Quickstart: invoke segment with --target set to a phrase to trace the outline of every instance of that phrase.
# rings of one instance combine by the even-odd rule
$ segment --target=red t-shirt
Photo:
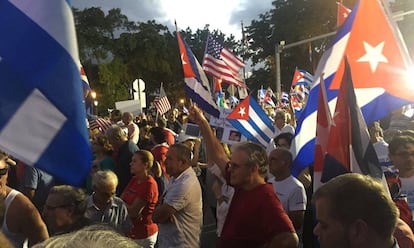
[[[152,235],[158,231],[158,227],[152,220],[152,214],[154,210],[158,200],[158,188],[156,182],[152,176],[148,176],[147,181],[139,183],[135,175],[130,181],[122,194],[122,198],[126,204],[130,205],[138,198],[147,201],[147,204],[142,211],[140,218],[131,218],[133,225],[127,236],[133,239],[143,239],[148,237]]]
[[[280,233],[287,232],[296,233],[293,225],[276,195],[271,184],[263,184],[249,191],[236,189],[222,231],[219,242],[219,247],[260,247],[269,242],[276,235]]]

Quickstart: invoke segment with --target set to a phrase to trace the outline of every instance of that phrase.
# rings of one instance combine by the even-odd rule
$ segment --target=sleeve
[[[23,184],[22,182],[23,187],[34,189],[37,189],[39,174],[38,176],[38,172],[34,167],[30,166],[25,166],[23,177]]]
[[[191,187],[193,187],[194,183],[193,181],[189,181],[187,177],[187,180],[181,180],[178,182],[174,182],[174,185],[170,185],[173,187],[169,187],[166,194],[164,198],[164,203],[165,203],[172,207],[177,211],[178,211],[184,208],[187,204],[188,199],[187,194],[187,193]]]
[[[155,181],[148,181],[145,185],[145,190],[146,191],[142,192],[142,197],[139,198],[143,199],[148,202],[153,202],[155,197],[156,191],[157,193],[157,189],[156,185],[157,185]]]
[[[289,199],[289,207],[288,205],[289,211],[295,211],[306,210],[307,199],[305,189],[302,187],[297,186],[295,189],[292,193]]]

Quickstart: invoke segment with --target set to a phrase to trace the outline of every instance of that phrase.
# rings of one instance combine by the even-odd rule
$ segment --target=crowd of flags
[[[289,105],[294,109],[298,119],[293,148],[295,158],[292,172],[296,176],[306,167],[314,164],[315,176],[315,188],[336,175],[352,171],[381,177],[381,172],[367,132],[366,125],[387,115],[395,109],[413,102],[414,96],[410,82],[404,73],[409,71],[410,59],[394,23],[387,17],[386,10],[379,0],[365,1],[359,0],[351,10],[338,3],[338,30],[330,45],[324,53],[314,75],[296,67],[289,93],[285,92],[276,97],[271,89],[259,89],[257,102],[250,94],[241,101],[232,94],[227,102],[221,83],[246,90],[243,71],[245,63],[211,35],[207,39],[202,65],[198,61],[179,32],[176,32],[184,74],[186,95],[209,115],[219,118],[220,108],[233,105],[233,110],[227,117],[227,121],[249,140],[266,146],[274,136],[273,122],[263,109],[262,103],[275,108],[283,108]],[[91,90],[86,75],[79,61],[72,12],[66,0],[40,0],[35,4],[13,1],[4,3],[0,11],[0,17],[3,21],[0,31],[9,34],[0,40],[0,72],[7,82],[0,93],[0,104],[5,111],[0,111],[0,148],[30,166],[41,168],[67,184],[80,185],[89,173],[91,154],[85,120],[85,109],[82,103],[84,90]],[[153,103],[158,113],[162,115],[172,108],[162,84],[159,93]],[[109,123],[98,119],[92,124],[106,130]],[[212,87],[205,73],[213,77],[215,83]],[[42,11],[53,8],[52,12]],[[52,65],[46,61],[55,61]],[[7,92],[16,92],[13,96]]]

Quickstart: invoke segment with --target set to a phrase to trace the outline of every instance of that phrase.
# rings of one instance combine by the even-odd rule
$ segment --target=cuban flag
[[[357,102],[352,81],[351,70],[345,58],[345,69],[340,88],[334,115],[330,127],[326,150],[325,158],[320,180],[321,183],[326,183],[331,179],[339,175],[352,172],[368,175],[378,179],[383,179],[383,173],[375,151],[370,139],[367,127]]]
[[[311,85],[313,81],[313,75],[306,71],[301,69],[296,68],[295,71],[292,81],[292,88],[293,88],[298,85],[303,85],[306,87],[310,88]]]
[[[261,144],[266,147],[274,135],[274,127],[270,118],[266,114],[260,106],[254,99],[253,97],[249,96],[242,101],[227,117],[227,119],[231,125],[239,131],[244,136],[250,141]]]
[[[79,61],[80,70],[80,74],[82,82],[83,88],[85,90],[91,90],[89,82],[83,67],[80,63]]]
[[[61,0],[49,0],[27,1],[11,0],[0,2],[0,31],[3,35],[0,40],[0,80],[2,87],[0,94],[0,148],[28,165],[37,167],[51,174],[57,179],[66,183],[79,186],[83,183],[90,170],[91,158],[91,152],[86,123],[81,78],[80,79],[78,51],[72,11],[67,1]]]
[[[353,72],[353,80],[357,99],[367,124],[384,117],[394,110],[414,101],[414,86],[408,76],[410,62],[408,54],[392,25],[391,21],[386,16],[382,5],[376,0],[367,1],[363,0],[357,2],[352,11],[333,39],[332,43],[323,55],[319,63],[314,77],[318,79],[323,72],[325,76],[327,98],[330,106],[335,106],[340,83],[344,70],[343,56],[347,56],[351,68]],[[292,169],[292,175],[298,175],[302,169],[312,164],[314,159],[314,153],[316,126],[317,95],[320,86],[318,82],[314,82],[306,104],[299,118],[293,145],[293,150],[296,155]],[[378,32],[378,27],[381,27],[381,32]]]
[[[199,107],[209,114],[217,118],[220,116],[220,112],[210,93],[210,89],[208,80],[205,74],[200,65],[187,44],[181,37],[180,33],[176,31],[179,46],[183,69],[184,73],[184,77],[186,94],[188,98],[192,99],[193,102],[197,103]]]

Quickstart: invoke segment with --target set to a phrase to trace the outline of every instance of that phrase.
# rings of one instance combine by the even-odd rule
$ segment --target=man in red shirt
[[[267,173],[268,163],[268,159],[265,149],[260,145],[252,143],[242,143],[235,148],[232,154],[230,161],[219,141],[213,133],[211,127],[199,108],[192,106],[190,109],[190,119],[194,122],[199,125],[203,138],[205,142],[208,155],[219,167],[223,176],[226,178],[227,182],[235,188],[235,192],[231,202],[219,241],[219,247],[277,247],[281,248],[298,246],[298,239],[291,221],[285,212],[273,189],[272,185],[265,182],[265,177]]]

